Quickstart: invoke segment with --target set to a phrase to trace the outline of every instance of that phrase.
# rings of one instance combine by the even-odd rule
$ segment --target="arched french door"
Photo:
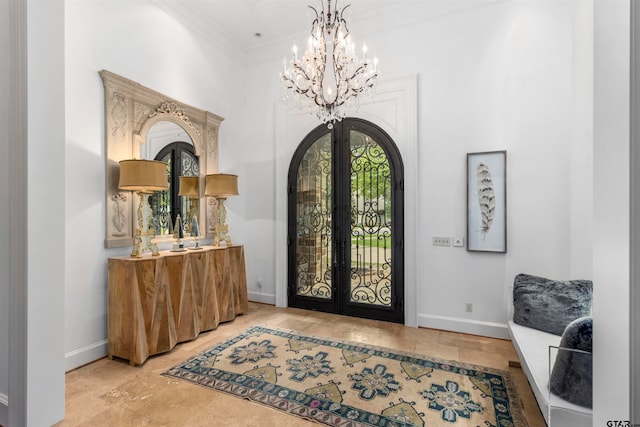
[[[294,154],[289,169],[288,186],[288,306],[403,323],[404,319],[403,190],[403,165],[398,149],[390,137],[376,125],[360,119],[347,118],[328,130],[326,125],[319,126],[304,139]]]

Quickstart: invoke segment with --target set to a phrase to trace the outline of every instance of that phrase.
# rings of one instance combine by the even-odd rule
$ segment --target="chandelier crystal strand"
[[[363,60],[359,60],[343,14],[350,4],[341,9],[336,8],[332,13],[331,0],[327,0],[326,13],[323,4],[320,12],[310,5],[315,14],[306,50],[299,59],[297,45],[293,45],[293,54],[291,60],[283,59],[283,71],[280,75],[287,97],[295,100],[302,105],[309,105],[315,109],[318,119],[332,128],[334,123],[345,117],[345,108],[359,105],[359,96],[372,95],[379,74],[377,68],[377,59],[369,60],[366,46],[363,47]]]

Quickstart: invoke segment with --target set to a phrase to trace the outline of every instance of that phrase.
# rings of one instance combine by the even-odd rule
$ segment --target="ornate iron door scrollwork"
[[[329,300],[333,299],[332,272],[332,222],[333,210],[331,177],[332,179],[332,151],[330,134],[326,134],[316,141],[305,154],[300,164],[296,178],[296,190],[297,197],[295,221],[296,229],[295,237],[296,253],[296,295],[319,298]]]
[[[391,281],[392,275],[392,252],[391,241],[393,225],[392,220],[392,185],[390,163],[383,148],[371,137],[361,132],[353,130],[350,133],[350,186],[351,190],[350,243],[351,264],[350,269],[350,302],[361,303],[390,307],[392,303]]]
[[[298,307],[399,322],[404,321],[403,304],[403,190],[402,182],[403,168],[398,150],[388,135],[371,123],[357,119],[346,119],[331,130],[321,125],[305,138],[292,159],[289,175],[289,306]]]

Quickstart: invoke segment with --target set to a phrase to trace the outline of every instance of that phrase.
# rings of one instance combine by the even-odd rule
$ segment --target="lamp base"
[[[228,232],[219,230],[217,228],[214,228],[215,235],[213,243],[214,246],[219,247],[224,247],[231,246],[232,244],[230,237],[228,234]]]
[[[141,192],[139,190],[138,194],[141,199],[137,211],[137,225],[134,236],[134,245],[131,254],[132,257],[140,258],[145,250],[151,250],[153,256],[159,256],[158,246],[150,241],[155,237],[155,230],[151,227],[152,221],[152,210],[148,200],[151,193]]]
[[[152,256],[159,256],[158,246],[150,241],[155,237],[155,232],[150,232],[144,233],[141,229],[137,228],[135,232],[134,239],[134,245],[132,249],[131,256],[132,257],[140,258],[145,250],[149,249],[152,253]]]
[[[226,198],[224,197],[218,197],[217,221],[214,227],[215,236],[213,242],[214,246],[221,247],[226,247],[232,245],[231,239],[228,233],[228,226],[226,223],[226,208],[224,205]]]

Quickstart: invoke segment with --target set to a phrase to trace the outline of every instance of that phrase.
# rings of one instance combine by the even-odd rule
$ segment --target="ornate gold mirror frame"
[[[215,114],[186,105],[128,79],[105,70],[99,71],[105,91],[106,191],[106,211],[105,248],[132,246],[135,223],[135,193],[118,190],[119,174],[119,161],[126,159],[140,158],[140,144],[146,142],[147,133],[152,126],[161,121],[172,122],[183,128],[192,140],[199,163],[200,185],[200,205],[199,219],[206,238],[212,238],[215,221],[215,200],[211,197],[206,203],[202,203],[204,195],[204,175],[218,172],[218,131],[223,118]]]

